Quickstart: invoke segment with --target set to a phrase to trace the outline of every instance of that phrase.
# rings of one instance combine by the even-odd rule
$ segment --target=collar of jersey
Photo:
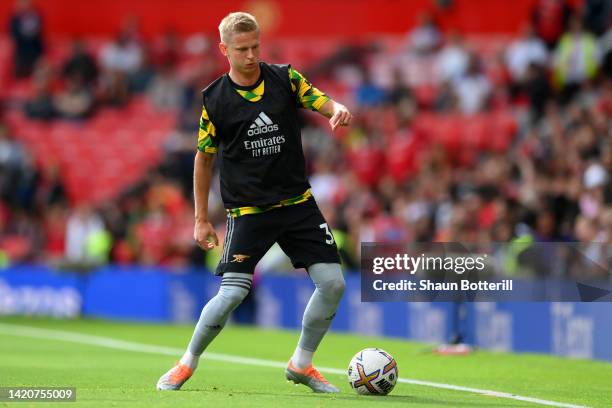
[[[256,102],[262,99],[264,93],[265,83],[262,79],[261,83],[254,88],[250,90],[246,90],[235,88],[236,92],[240,95],[246,100],[252,102]]]
[[[252,102],[256,102],[262,99],[264,92],[265,85],[263,75],[263,70],[261,70],[260,75],[254,85],[246,86],[242,86],[236,83],[230,78],[229,74],[225,74],[228,80],[237,93],[241,96],[246,100]]]

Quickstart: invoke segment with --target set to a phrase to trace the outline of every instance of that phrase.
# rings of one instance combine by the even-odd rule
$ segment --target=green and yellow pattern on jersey
[[[289,74],[292,90],[296,94],[298,101],[303,108],[309,109],[315,111],[319,111],[320,109],[330,98],[311,84],[302,74],[290,67],[289,68]]]
[[[210,119],[205,107],[203,106],[200,120],[199,124],[198,141],[198,150],[205,153],[210,153],[212,154],[217,153],[219,140],[216,137],[216,130],[214,125]]]
[[[259,85],[255,88],[251,90],[247,90],[235,89],[243,98],[250,102],[256,102],[262,99],[264,93],[265,85],[265,81],[262,81],[260,85]]]
[[[232,217],[237,217],[245,215],[253,214],[257,214],[269,211],[273,209],[294,205],[299,204],[305,202],[312,197],[312,192],[309,188],[308,190],[299,196],[283,200],[276,204],[271,205],[267,206],[253,206],[241,207],[227,210],[228,214]]]
[[[315,87],[300,73],[296,70],[290,67],[288,71],[291,85],[293,93],[295,94],[300,105],[304,108],[317,111],[329,100],[329,97]],[[241,95],[246,100],[250,102],[256,102],[262,99],[265,89],[265,81],[262,81],[256,88],[249,90],[235,89],[237,93]]]

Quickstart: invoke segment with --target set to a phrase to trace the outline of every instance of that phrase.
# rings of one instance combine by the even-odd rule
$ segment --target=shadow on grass
[[[313,393],[294,394],[267,392],[231,390],[223,390],[212,388],[204,388],[200,389],[190,389],[182,390],[181,392],[197,393],[199,392],[224,394],[230,397],[234,396],[247,397],[251,396],[270,397],[284,397],[313,399],[361,403],[383,403],[402,404],[463,407],[490,407],[494,404],[495,407],[504,407],[508,408],[519,407],[525,407],[526,405],[521,403],[512,401],[495,398],[494,402],[488,397],[483,396],[483,401],[467,401],[463,402],[455,399],[445,397],[437,398],[425,398],[417,396],[401,394],[393,394],[385,396],[365,395],[344,392],[337,394],[323,394]]]

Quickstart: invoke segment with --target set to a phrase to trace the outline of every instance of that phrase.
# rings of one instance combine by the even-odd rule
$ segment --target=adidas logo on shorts
[[[276,124],[262,111],[251,125],[248,131],[248,135],[251,136],[262,134],[274,131],[278,131],[279,129],[278,125]]]

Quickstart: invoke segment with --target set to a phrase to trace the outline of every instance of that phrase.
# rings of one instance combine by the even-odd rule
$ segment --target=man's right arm
[[[194,164],[194,188],[195,216],[194,239],[201,248],[208,251],[218,244],[218,239],[214,228],[208,219],[208,201],[213,169],[214,158],[213,154],[197,151]]]
[[[216,128],[210,119],[206,110],[205,106],[203,106],[200,121],[198,139],[198,150],[196,154],[194,166],[194,187],[195,217],[194,238],[197,243],[202,249],[207,250],[211,249],[218,244],[218,239],[213,227],[208,220],[208,201],[213,169],[214,158],[219,142],[216,132]]]

